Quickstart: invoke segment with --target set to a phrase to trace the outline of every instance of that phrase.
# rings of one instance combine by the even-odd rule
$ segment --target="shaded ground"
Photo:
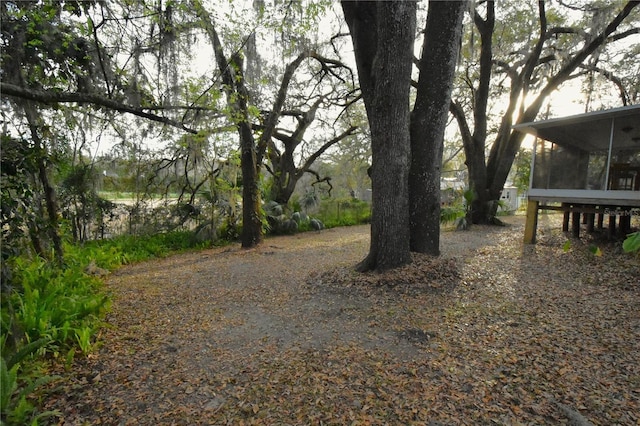
[[[584,242],[573,241],[570,250],[562,250],[566,237],[555,230],[559,225],[542,215],[538,245],[522,247],[522,218],[509,217],[510,226],[503,228],[475,226],[469,232],[442,232],[443,257],[435,260],[415,255],[414,264],[389,274],[356,274],[351,268],[367,254],[369,227],[354,227],[269,239],[261,248],[248,251],[226,248],[176,256],[124,268],[107,279],[115,297],[101,349],[87,359],[78,361],[45,407],[62,411],[58,424],[181,424],[437,424],[565,424],[588,421],[596,425],[640,425],[640,267],[638,257],[624,255],[613,245],[602,246],[603,256],[593,256]]]

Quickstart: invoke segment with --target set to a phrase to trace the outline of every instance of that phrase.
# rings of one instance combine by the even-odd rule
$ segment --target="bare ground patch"
[[[123,268],[107,280],[115,302],[97,352],[76,363],[44,405],[62,411],[57,424],[406,424],[568,424],[573,415],[599,425],[640,423],[640,314],[638,310],[640,266],[637,257],[627,256],[612,248],[597,258],[578,242],[565,251],[556,223],[542,221],[539,245],[522,246],[522,218],[512,217],[508,228],[474,226],[469,232],[442,232],[442,258],[414,257],[414,264],[388,274],[357,274],[351,268],[367,254],[368,227],[355,227],[269,239],[260,249],[245,251],[233,247],[192,253]]]

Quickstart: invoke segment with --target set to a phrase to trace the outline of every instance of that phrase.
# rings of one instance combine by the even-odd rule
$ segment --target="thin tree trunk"
[[[243,206],[243,222],[241,238],[241,244],[243,248],[250,248],[259,244],[263,239],[260,205],[259,176],[259,164],[257,152],[257,145],[253,135],[248,110],[248,104],[249,94],[245,84],[242,68],[242,59],[240,55],[236,54],[229,59],[225,56],[221,41],[215,28],[211,17],[201,3],[195,3],[196,11],[204,24],[213,46],[217,64],[226,88],[227,102],[232,112],[240,117],[237,123],[237,128],[240,140],[241,164],[243,188],[242,192]]]
[[[55,258],[59,265],[63,264],[64,257],[63,252],[62,241],[59,232],[59,227],[58,218],[59,212],[56,200],[55,191],[49,180],[45,159],[46,154],[43,142],[38,131],[40,127],[38,121],[37,111],[33,105],[25,101],[22,105],[30,130],[36,153],[36,158],[38,170],[38,178],[43,188],[44,195],[47,214],[47,232],[53,245]]]
[[[239,127],[241,150],[241,164],[243,188],[242,190],[243,200],[243,225],[241,237],[241,244],[243,248],[251,248],[261,243],[263,239],[262,225],[260,207],[260,193],[258,185],[259,179],[258,167],[256,161],[255,142],[248,122],[241,122]]]

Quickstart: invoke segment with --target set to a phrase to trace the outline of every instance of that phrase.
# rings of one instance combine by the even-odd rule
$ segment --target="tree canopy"
[[[389,215],[373,223],[375,246],[401,247],[393,239],[410,240],[397,251],[399,263],[406,262],[408,250],[439,254],[440,179],[446,102],[456,120],[474,197],[472,212],[474,222],[490,222],[495,215],[496,203],[522,141],[522,134],[511,131],[511,125],[535,119],[553,94],[570,82],[581,81],[586,109],[598,108],[607,102],[628,103],[638,102],[638,1],[609,4],[587,1],[578,3],[456,2],[429,2],[424,26],[417,22],[413,38],[423,43],[419,56],[408,46],[409,56],[397,65],[400,49],[385,40],[398,35],[384,32],[389,20],[377,18],[377,8],[400,7],[369,2],[343,2],[345,24],[331,1],[261,1],[231,2],[223,8],[204,1],[2,1],[2,78],[3,162],[19,151],[33,160],[23,165],[34,179],[20,182],[19,173],[3,177],[15,194],[37,193],[45,202],[7,209],[2,223],[26,217],[32,245],[45,254],[48,241],[61,252],[57,230],[60,207],[56,195],[60,182],[78,182],[77,176],[96,176],[89,154],[91,143],[113,141],[119,148],[141,153],[158,144],[163,148],[149,158],[157,163],[140,173],[139,185],[157,189],[148,176],[166,176],[170,166],[185,176],[167,180],[167,186],[184,185],[178,192],[189,204],[194,194],[219,177],[219,166],[239,152],[243,217],[243,246],[250,247],[261,242],[263,230],[262,200],[266,197],[285,205],[305,173],[324,183],[329,178],[312,165],[342,142],[358,143],[366,133],[355,109],[362,98],[371,126],[374,215]],[[376,86],[407,74],[414,78],[405,105],[409,105],[410,157],[402,136],[384,132],[404,126],[404,117],[386,123],[371,94]],[[391,52],[397,60],[389,61],[389,80],[380,80],[378,60]],[[356,70],[351,67],[347,27],[354,42]],[[602,92],[615,93],[614,102],[601,98]],[[209,152],[207,171],[198,165]],[[454,86],[447,83],[455,69]],[[458,26],[465,15],[463,33]],[[398,166],[382,168],[378,163]],[[55,168],[65,173],[56,177]]]
[[[468,26],[462,58],[460,81],[454,94],[451,111],[457,120],[464,146],[470,185],[475,193],[472,212],[473,221],[477,223],[491,222],[495,215],[500,194],[524,137],[522,133],[512,130],[512,125],[535,120],[548,98],[566,82],[583,77],[592,78],[598,74],[614,83],[622,104],[626,104],[637,91],[637,71],[634,77],[614,77],[613,66],[607,59],[629,37],[640,34],[637,1],[609,3],[587,2],[574,7],[561,3],[551,6],[542,1],[525,5],[513,3],[498,3],[490,1],[480,4],[473,12],[473,26]],[[623,78],[631,85],[627,89],[620,84]],[[504,99],[504,104],[492,103],[492,99]]]
[[[261,197],[259,185],[266,159],[271,160],[267,170],[274,176],[274,192],[279,201],[286,203],[301,175],[312,170],[312,163],[332,146],[353,134],[357,127],[337,118],[354,96],[353,75],[334,53],[330,42],[311,39],[309,32],[329,3],[310,2],[308,8],[293,2],[270,5],[258,2],[248,9],[230,4],[224,13],[203,2],[141,2],[3,2],[3,37],[7,47],[3,52],[3,79],[1,88],[7,114],[17,114],[12,106],[24,102],[44,112],[64,107],[103,121],[112,127],[111,136],[124,141],[153,133],[156,140],[182,139],[181,132],[190,133],[200,140],[224,133],[231,140],[235,139],[241,154],[244,222],[242,244],[250,248],[262,239]],[[145,130],[142,135],[135,135],[131,119],[124,119],[117,113],[125,113],[157,124],[153,128],[139,121]],[[305,132],[311,125],[324,130],[323,138],[305,136]],[[270,42],[268,58],[256,54],[256,45],[263,49]],[[299,158],[302,141],[306,149],[302,161],[295,163],[291,159]],[[243,25],[247,16],[253,16],[255,26]],[[277,43],[271,44],[270,37],[279,38]]]

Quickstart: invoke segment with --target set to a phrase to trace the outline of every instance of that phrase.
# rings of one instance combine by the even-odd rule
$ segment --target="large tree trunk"
[[[410,158],[409,112],[409,100],[410,80],[415,32],[416,2],[355,2],[343,1],[342,6],[352,37],[361,88],[370,125],[372,141],[372,216],[370,252],[359,266],[359,270],[383,270],[397,267],[410,262],[409,231],[408,175]]]
[[[480,64],[480,72],[478,86],[474,93],[473,114],[474,123],[473,134],[466,133],[470,140],[464,142],[466,163],[468,169],[470,189],[475,193],[469,212],[472,223],[486,223],[491,215],[489,202],[491,197],[487,189],[488,176],[485,160],[485,147],[487,135],[487,124],[488,118],[486,113],[489,100],[489,91],[492,73],[493,51],[493,34],[495,26],[495,2],[487,1],[487,18],[483,20],[477,12],[474,13],[474,22],[479,32],[481,41],[481,47],[479,60]]]
[[[462,32],[462,20],[467,3],[463,1],[442,2],[430,0],[425,31],[423,49],[419,65],[420,73],[418,83],[416,100],[411,118],[411,166],[409,178],[410,220],[410,246],[412,251],[434,255],[439,255],[440,219],[440,182],[444,131],[446,126],[454,75],[458,57]]]
[[[277,168],[273,167],[274,170],[277,170],[276,174],[272,178],[270,193],[271,200],[272,200],[282,205],[287,205],[294,191],[299,178],[297,169],[293,163],[285,166],[282,163],[286,160],[279,159],[281,163]]]

